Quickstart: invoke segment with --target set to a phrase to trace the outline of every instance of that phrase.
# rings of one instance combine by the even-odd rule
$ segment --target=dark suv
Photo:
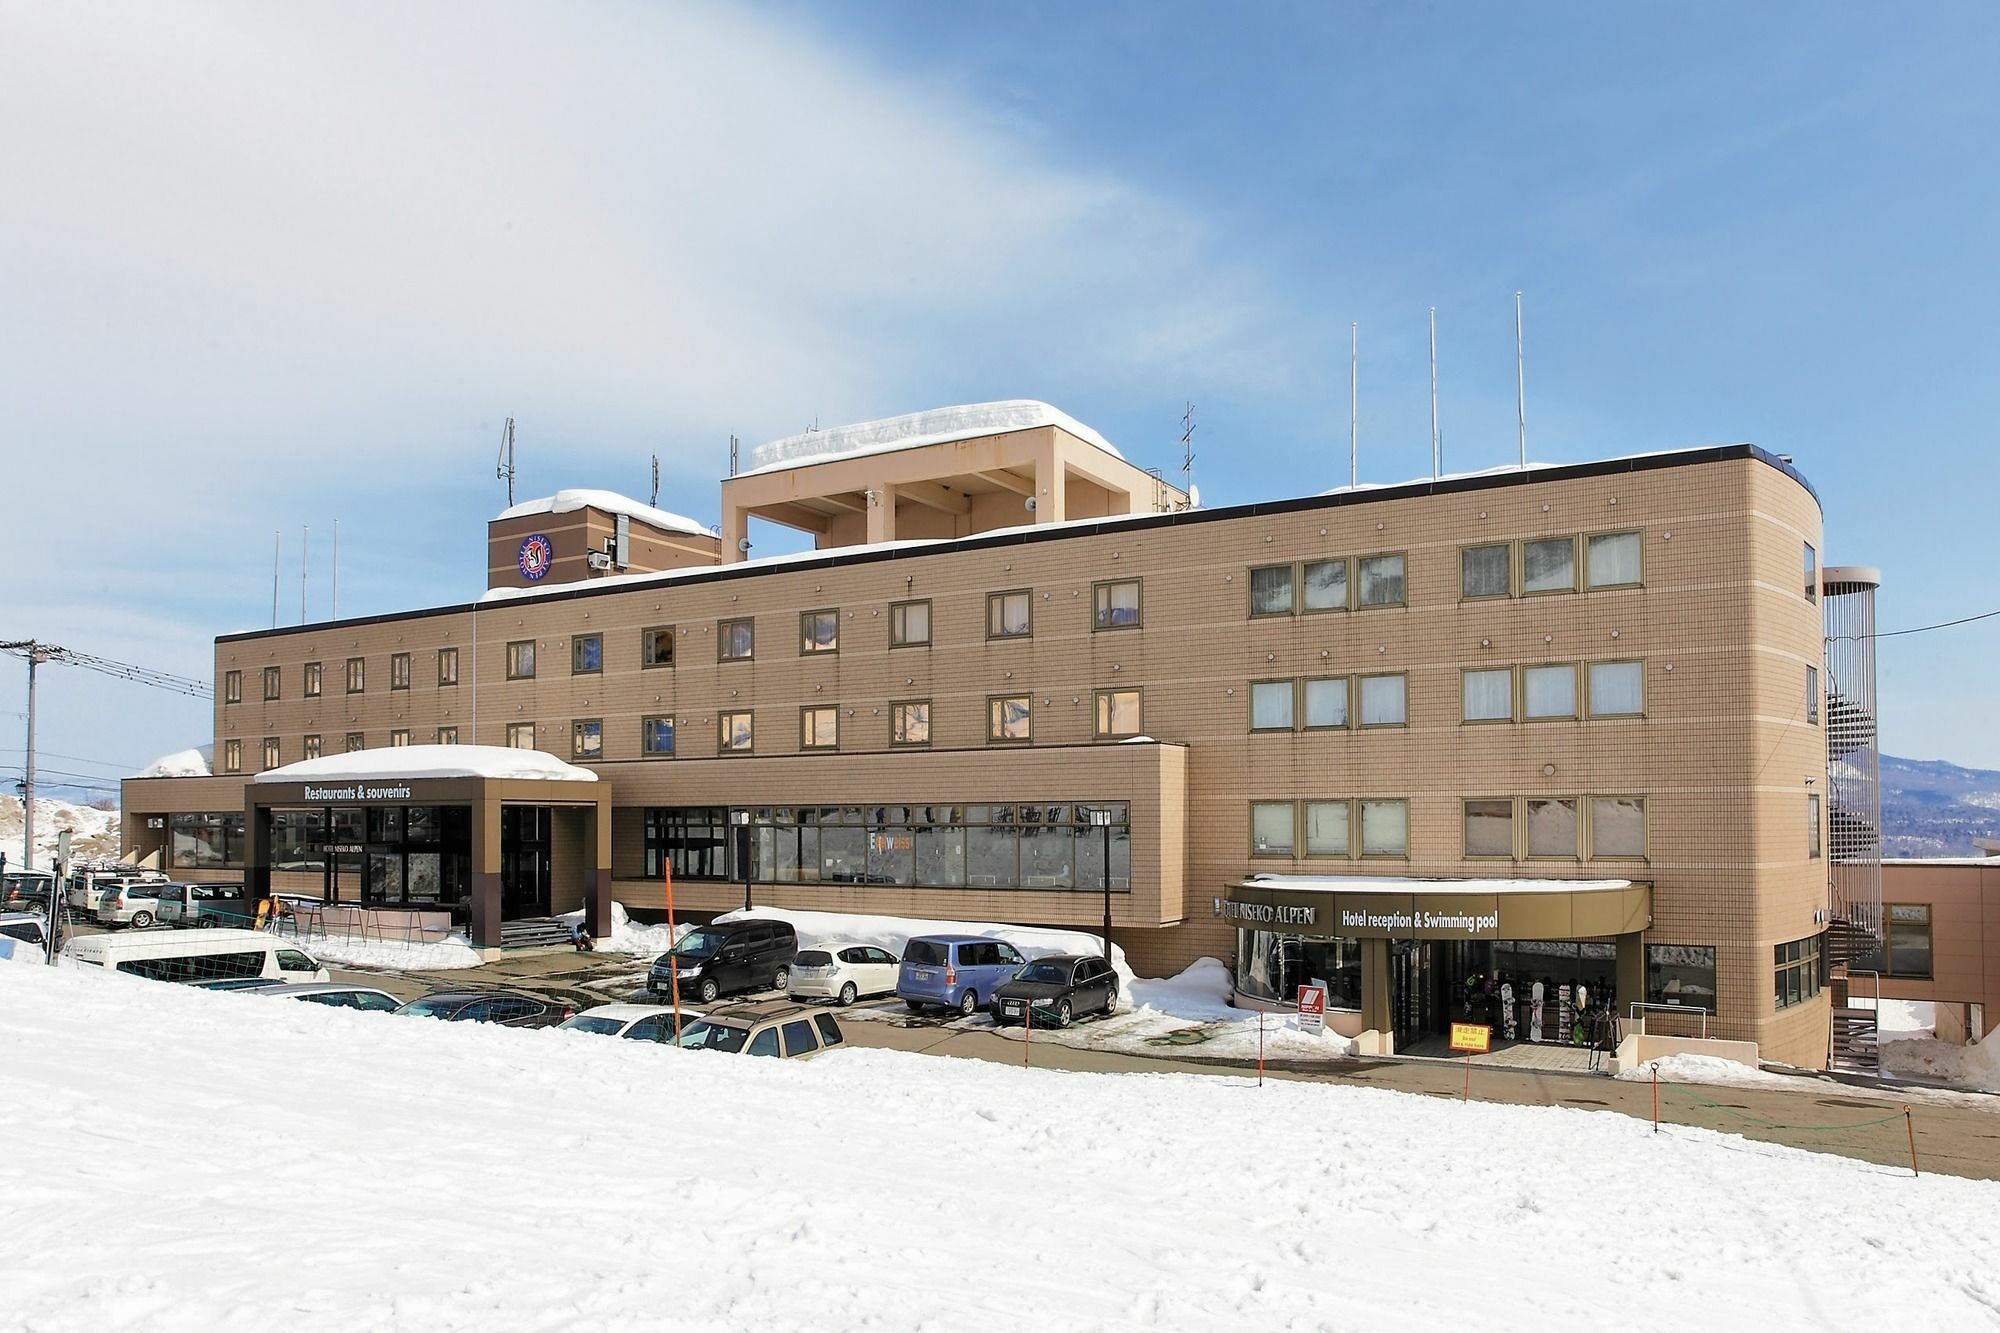
[[[648,990],[662,997],[670,996],[677,973],[680,990],[709,1004],[725,993],[771,989],[785,990],[798,949],[796,932],[789,922],[763,919],[720,921],[687,931],[672,951],[655,960],[649,973]]]

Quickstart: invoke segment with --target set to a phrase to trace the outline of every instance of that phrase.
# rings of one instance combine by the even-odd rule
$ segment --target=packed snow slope
[[[116,857],[120,847],[120,816],[116,810],[105,811],[38,795],[35,803],[36,821],[36,869],[52,869],[62,829],[72,830],[72,856]],[[8,869],[21,869],[25,825],[22,800],[16,795],[0,795],[0,852],[4,852]]]
[[[1898,1330],[2000,1328],[2000,1184],[1906,1174],[1682,1128],[1663,1136],[1625,1115],[1450,1101],[1378,1090],[1184,1075],[1087,1075],[852,1048],[800,1063],[690,1052],[579,1034],[441,1024],[64,969],[0,967],[0,1123],[33,1127],[34,1150],[0,1154],[0,1235],[16,1238],[0,1304],[0,1328],[72,1331],[462,1330],[1121,1329],[1744,1329],[1814,1322]]]

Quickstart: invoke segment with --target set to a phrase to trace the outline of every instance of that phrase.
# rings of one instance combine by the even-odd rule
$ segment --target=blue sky
[[[342,519],[341,611],[353,615],[467,598],[481,586],[484,520],[504,502],[491,465],[502,418],[519,420],[523,496],[581,484],[644,492],[650,453],[663,456],[665,505],[712,522],[727,443],[954,402],[1039,396],[1094,425],[1142,462],[1174,467],[1182,402],[1198,404],[1198,480],[1211,503],[1255,498],[1344,480],[1349,322],[1360,324],[1362,478],[1395,480],[1429,471],[1425,309],[1437,306],[1446,466],[1493,466],[1514,456],[1512,293],[1526,293],[1530,453],[1548,461],[1743,439],[1795,456],[1827,505],[1827,561],[1883,566],[1882,625],[1895,629],[2000,607],[1983,494],[2000,404],[1996,357],[2000,12],[1987,7],[1192,5],[542,6],[496,2],[413,6],[390,28],[339,5],[0,6],[1,165],[0,488],[17,580],[0,607],[0,631],[205,677],[214,633],[269,623],[272,529],[284,529],[283,617],[298,618],[298,528],[314,530],[315,619],[325,613],[327,534]],[[1987,665],[2000,649],[2000,621],[1883,643],[1884,741],[1893,752],[2000,768]],[[103,774],[208,736],[206,708],[75,672],[47,673],[42,745]],[[0,769],[19,762],[20,666],[0,663]]]

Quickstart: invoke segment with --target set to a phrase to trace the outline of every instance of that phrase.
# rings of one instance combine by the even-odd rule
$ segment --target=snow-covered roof
[[[549,497],[521,502],[501,512],[495,521],[545,514],[561,514],[587,507],[615,515],[622,514],[660,529],[693,535],[714,536],[709,528],[690,518],[648,505],[612,491],[592,489],[564,489]]]
[[[590,770],[567,763],[541,751],[495,746],[457,744],[453,745],[417,745],[368,749],[304,760],[256,774],[254,781],[260,783],[375,779],[380,778],[457,778],[520,779],[595,782],[599,776]]]
[[[749,475],[960,440],[1050,426],[1055,426],[1121,460],[1124,456],[1099,433],[1047,403],[1034,400],[1009,400],[948,407],[798,434],[752,447],[749,457],[750,465],[741,475]]]
[[[1632,882],[1624,879],[1584,880],[1538,878],[1427,878],[1419,877],[1315,875],[1260,873],[1251,875],[1243,882],[1245,887],[1259,887],[1294,892],[1382,893],[1429,895],[1508,894],[1558,892],[1607,892],[1632,888]]]
[[[163,756],[153,761],[133,776],[138,778],[181,777],[212,777],[212,745],[204,745]]]

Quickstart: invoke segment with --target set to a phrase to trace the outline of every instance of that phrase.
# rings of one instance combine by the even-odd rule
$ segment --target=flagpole
[[[1524,343],[1522,313],[1522,292],[1516,291],[1515,304],[1517,347],[1517,409],[1519,452],[1519,464],[1524,470],[1527,462],[1526,449]]]
[[[1350,490],[1358,485],[1358,321],[1350,325],[1351,339],[1350,382]]]

